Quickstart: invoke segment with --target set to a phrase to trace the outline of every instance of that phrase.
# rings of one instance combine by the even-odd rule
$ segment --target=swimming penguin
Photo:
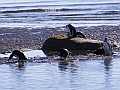
[[[67,24],[69,25],[66,25],[66,27],[70,32],[70,36],[73,37],[77,37],[77,35],[75,27],[74,28],[71,24]]]
[[[57,55],[61,57],[62,60],[63,58],[66,59],[66,58],[69,54],[69,51],[67,49],[63,48],[62,47],[59,51],[58,49]]]
[[[107,41],[107,38],[105,38],[103,42],[103,46],[105,53],[106,56],[110,55],[111,57],[112,53],[113,55],[111,47]]]
[[[27,60],[26,56],[20,51],[18,50],[14,50],[10,56],[8,60],[12,59],[13,56],[17,56],[19,58],[18,61],[19,62],[21,60]]]

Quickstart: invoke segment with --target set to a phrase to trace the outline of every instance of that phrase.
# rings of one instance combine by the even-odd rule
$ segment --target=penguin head
[[[107,37],[105,37],[104,41],[107,41]]]
[[[68,49],[62,48],[58,50],[57,55],[61,57],[62,58],[67,59],[65,58],[69,55],[69,51],[67,50]]]
[[[67,27],[65,28],[69,29],[73,29],[74,27],[70,24],[69,24],[65,26]]]

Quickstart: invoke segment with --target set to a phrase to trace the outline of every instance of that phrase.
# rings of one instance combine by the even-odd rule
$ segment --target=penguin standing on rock
[[[67,26],[66,24],[66,28],[71,32],[67,34],[69,34],[69,36],[71,36],[72,38],[76,37],[85,38],[87,37],[83,34],[84,33],[79,31],[78,33],[75,28],[75,27],[70,24],[68,24]]]
[[[105,53],[106,56],[110,55],[110,57],[113,53],[111,47],[107,41],[107,38],[105,38],[103,42],[103,46]]]
[[[69,51],[67,49],[63,48],[62,47],[59,51],[58,49],[57,55],[61,57],[62,60],[63,58],[66,59],[66,58],[69,54]]]
[[[17,56],[19,58],[18,61],[19,63],[21,59],[21,61],[26,60],[27,60],[26,56],[20,51],[18,50],[14,50],[10,56],[8,60],[9,62],[10,58],[11,60],[13,56]]]
[[[73,37],[77,37],[77,35],[75,27],[74,28],[71,24],[67,24],[69,25],[66,25],[66,27],[70,32],[70,36]]]

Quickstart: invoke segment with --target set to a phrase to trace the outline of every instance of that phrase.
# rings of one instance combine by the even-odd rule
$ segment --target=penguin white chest
[[[112,52],[110,47],[108,43],[109,42],[103,42],[103,47],[106,55],[112,55]]]

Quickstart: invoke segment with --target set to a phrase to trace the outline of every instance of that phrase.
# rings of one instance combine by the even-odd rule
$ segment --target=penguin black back
[[[105,38],[103,42],[103,46],[105,53],[106,56],[114,54],[113,53],[111,47],[107,41],[107,38]]]
[[[17,56],[19,59],[20,60],[27,60],[26,56],[25,56],[23,52],[22,54],[22,52],[18,50],[14,50],[10,56],[8,60],[12,59],[13,56]]]

